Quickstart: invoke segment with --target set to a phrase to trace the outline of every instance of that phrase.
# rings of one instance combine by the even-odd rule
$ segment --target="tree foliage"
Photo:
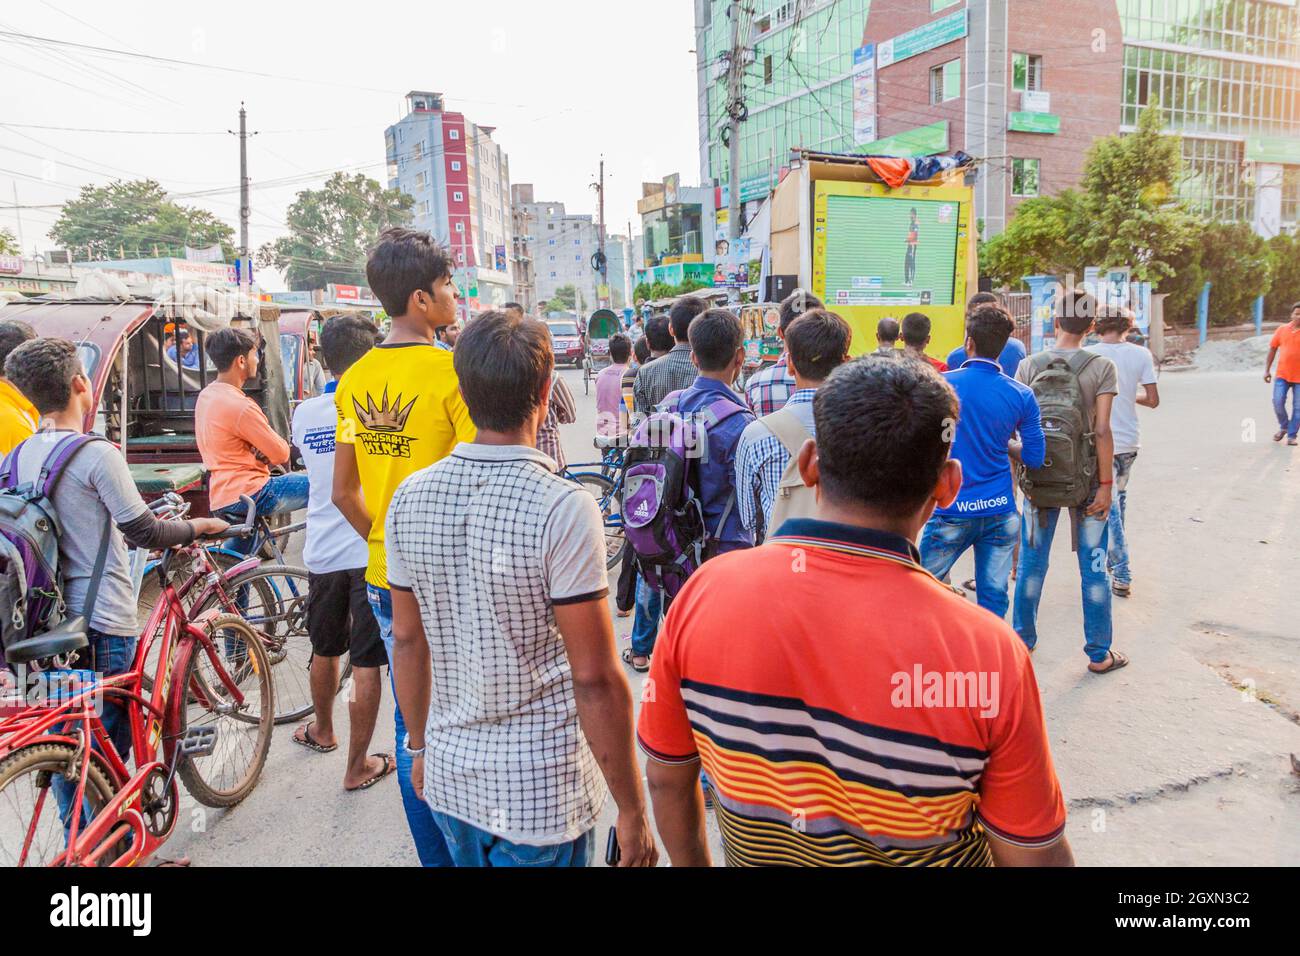
[[[7,229],[0,227],[0,255],[20,255],[20,249],[15,236]]]
[[[1293,305],[1300,300],[1300,238],[1283,234],[1268,241],[1274,262],[1273,280],[1265,301],[1265,315],[1271,319],[1285,319],[1289,317]]]
[[[546,312],[563,311],[576,311],[577,288],[570,283],[556,288],[552,298],[546,303],[545,308]]]
[[[409,224],[414,198],[398,190],[383,188],[378,182],[360,174],[349,176],[336,171],[321,189],[301,191],[286,215],[291,233],[263,246],[258,252],[258,265],[282,269],[291,290],[313,290],[330,284],[365,285],[365,259],[384,228]]]
[[[105,186],[84,185],[77,198],[65,204],[49,235],[58,244],[88,258],[139,258],[160,255],[184,258],[185,247],[206,248],[219,243],[227,260],[233,257],[234,229],[208,210],[185,206],[168,199],[164,188],[154,180],[114,181]]]
[[[652,283],[639,283],[634,290],[633,300],[653,301],[686,295],[699,290],[713,287],[709,282],[693,279],[687,279],[681,284],[673,285],[660,281]]]
[[[1159,285],[1160,292],[1169,294],[1165,304],[1165,316],[1171,323],[1189,325],[1195,321],[1196,303],[1206,280],[1211,282],[1210,321],[1216,325],[1229,325],[1249,321],[1254,300],[1272,284],[1276,259],[1269,242],[1257,235],[1247,223],[1224,223],[1211,221],[1194,223],[1191,229],[1191,243],[1170,263],[1173,273]]]

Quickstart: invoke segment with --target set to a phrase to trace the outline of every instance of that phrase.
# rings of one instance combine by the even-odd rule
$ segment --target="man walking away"
[[[878,322],[876,335],[877,343],[876,353],[892,358],[897,358],[901,356],[901,352],[897,348],[897,343],[901,333],[901,328],[898,320],[890,317],[885,317]]]
[[[760,418],[767,416],[785,407],[797,387],[792,373],[788,367],[788,345],[774,366],[756,372],[745,384],[746,400],[751,411]],[[787,329],[796,318],[811,310],[825,308],[821,300],[801,289],[797,289],[780,304],[777,335],[785,343]]]
[[[815,391],[836,367],[847,361],[852,335],[851,326],[837,314],[817,308],[793,320],[784,337],[789,368],[797,386],[784,408],[753,422],[744,430],[736,454],[737,505],[743,526],[761,542],[769,530],[780,525],[773,515],[778,506],[786,517],[804,510],[813,491],[803,484],[794,463],[804,443],[815,436],[813,401]]]
[[[906,315],[900,329],[905,348],[905,354],[924,361],[941,373],[949,371],[949,366],[944,362],[929,356],[925,351],[931,340],[932,323],[928,316],[918,312],[914,312]]]
[[[354,529],[368,539],[367,595],[389,657],[391,677],[397,669],[392,650],[392,604],[385,559],[385,517],[395,489],[405,477],[445,457],[460,441],[473,440],[474,428],[460,393],[453,365],[453,353],[434,348],[435,330],[456,321],[457,298],[450,253],[426,233],[400,228],[385,229],[368,259],[366,270],[369,286],[393,320],[386,340],[358,360],[340,380],[335,395],[338,425],[332,501]],[[430,811],[410,782],[411,759],[401,747],[407,729],[400,707],[395,709],[398,780],[407,820],[422,865],[450,865],[451,855]]]
[[[245,383],[259,373],[258,339],[248,330],[226,327],[206,336],[206,349],[217,370],[216,380],[202,389],[195,406],[195,439],[209,475],[209,498],[213,514],[235,524],[246,520],[238,498],[244,494],[253,498],[259,517],[304,509],[308,502],[308,477],[302,473],[271,476],[268,465],[281,466],[289,464],[290,445],[271,427],[262,409],[243,391]],[[234,549],[247,554],[257,543],[255,535],[227,543]]]
[[[345,651],[350,654],[353,687],[349,700],[349,726],[348,757],[342,785],[352,792],[372,787],[397,767],[392,753],[368,754],[382,695],[380,668],[389,663],[378,625],[368,601],[365,577],[368,555],[367,541],[354,530],[331,501],[337,426],[334,392],[339,378],[374,347],[378,329],[360,314],[346,313],[329,317],[321,331],[321,346],[325,361],[336,379],[325,386],[323,395],[300,403],[293,418],[293,443],[301,451],[310,483],[303,558],[309,572],[307,624],[313,652],[310,664],[310,680],[315,720],[298,727],[293,736],[294,742],[323,754],[337,749],[332,713],[339,683],[339,659]]]
[[[942,378],[917,363],[870,357],[845,364],[832,373],[814,398],[817,439],[799,454],[800,472],[817,493],[817,518],[787,521],[764,546],[723,556],[701,567],[672,604],[650,674],[655,692],[642,706],[638,728],[659,834],[674,866],[710,864],[697,778],[701,764],[708,775],[729,865],[1069,865],[1073,859],[1065,834],[1066,810],[1052,761],[1030,656],[1007,625],[963,600],[921,568],[913,541],[935,506],[952,504],[961,483],[961,465],[949,459],[950,423],[958,414],[957,398]],[[846,614],[847,608],[888,608],[888,613]],[[949,688],[936,696],[924,688],[944,684]]]
[[[536,440],[538,449],[544,454],[556,462],[558,468],[563,469],[567,463],[558,429],[561,424],[571,424],[577,421],[577,411],[576,400],[572,392],[557,370],[552,372],[553,382],[546,414],[538,431]]]
[[[674,342],[667,353],[641,367],[634,385],[636,411],[642,415],[650,415],[668,394],[688,387],[696,379],[696,371],[690,356],[689,328],[696,317],[706,311],[708,305],[697,296],[684,296],[674,303],[669,313],[670,327]],[[653,338],[650,343],[653,350],[658,347]]]
[[[454,359],[460,387],[478,432],[474,443],[460,443],[449,457],[408,477],[397,490],[388,512],[387,571],[393,594],[396,688],[402,711],[411,717],[407,747],[413,758],[412,781],[431,809],[457,866],[586,866],[593,859],[595,824],[608,787],[618,808],[617,831],[623,866],[653,866],[657,860],[632,740],[632,699],[617,659],[608,611],[602,520],[594,499],[579,487],[555,474],[555,465],[534,446],[552,382],[553,356],[545,324],[491,311],[472,322],[459,340]]]
[[[1109,542],[1108,563],[1113,594],[1127,598],[1131,593],[1132,581],[1126,527],[1127,487],[1140,446],[1140,430],[1137,405],[1154,409],[1159,406],[1158,381],[1152,355],[1146,347],[1125,341],[1133,323],[1133,314],[1127,309],[1104,307],[1094,327],[1102,341],[1087,350],[1110,359],[1116,365],[1118,391],[1112,406],[1111,427],[1114,443],[1114,496],[1108,524]]]
[[[1013,333],[997,360],[1007,376],[1014,378],[1021,362],[1028,355],[1025,346]],[[996,293],[980,292],[970,298],[965,309],[967,318],[981,307],[987,305],[1003,307],[1001,299]],[[963,345],[952,351],[946,359],[946,363],[950,369],[957,369],[962,367],[970,357]]]
[[[1003,619],[1009,604],[1008,587],[1016,539],[1020,533],[1020,518],[1016,505],[1010,461],[1014,457],[1034,469],[1044,464],[1045,443],[1037,401],[1029,387],[1003,375],[997,359],[1014,327],[1011,316],[998,306],[984,306],[967,319],[965,350],[974,357],[944,377],[959,397],[960,411],[951,456],[962,464],[962,490],[950,506],[937,508],[922,532],[920,551],[925,568],[941,580],[946,578],[957,560],[968,549],[974,547],[978,604]]]
[[[1285,436],[1288,446],[1296,446],[1300,441],[1300,364],[1300,302],[1292,307],[1290,322],[1278,328],[1270,342],[1264,377],[1265,383],[1274,382],[1273,402],[1279,428],[1274,437],[1274,442],[1281,442]],[[1276,377],[1272,373],[1274,359],[1278,359]],[[1288,416],[1287,407],[1288,394],[1291,400],[1291,409]]]
[[[622,391],[622,380],[628,366],[632,350],[632,342],[628,336],[618,333],[609,339],[609,351],[611,363],[598,374],[595,387],[597,412],[596,435],[609,437],[627,434],[627,417],[623,410]]]
[[[1017,380],[1031,387],[1039,404],[1047,446],[1044,468],[1025,473],[1022,483],[1026,499],[1022,523],[1021,546],[1014,601],[1013,625],[1032,652],[1038,640],[1037,616],[1057,522],[1062,508],[1069,511],[1073,547],[1076,552],[1081,580],[1086,655],[1091,673],[1109,673],[1128,665],[1128,657],[1112,649],[1112,618],[1111,593],[1105,569],[1113,483],[1113,437],[1110,424],[1112,404],[1118,389],[1117,371],[1111,359],[1082,350],[1082,343],[1092,327],[1097,308],[1092,295],[1072,289],[1057,302],[1057,347],[1025,359],[1017,373]]]
[[[0,321],[0,456],[6,455],[20,443],[34,434],[39,420],[39,413],[29,399],[3,374],[4,364],[9,355],[22,344],[35,338],[35,331],[24,321]]]

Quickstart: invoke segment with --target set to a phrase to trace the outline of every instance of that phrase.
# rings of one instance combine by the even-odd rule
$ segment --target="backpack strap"
[[[87,627],[92,627],[92,616],[97,600],[99,587],[105,568],[112,540],[113,520],[111,513],[106,513],[106,518],[102,532],[100,545],[89,586],[83,603],[82,616]]]
[[[98,435],[75,434],[60,442],[47,456],[35,485],[43,497],[50,500],[73,458],[84,448],[94,442],[107,440]]]
[[[781,443],[792,458],[797,456],[805,442],[812,436],[795,414],[788,409],[781,409],[759,420]]]
[[[1067,361],[1070,370],[1078,377],[1088,368],[1093,361],[1101,357],[1095,353],[1083,349],[1071,356]]]

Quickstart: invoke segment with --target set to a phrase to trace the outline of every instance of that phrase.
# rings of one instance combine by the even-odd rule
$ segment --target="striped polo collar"
[[[858,526],[807,518],[800,518],[784,521],[773,540],[789,544],[799,544],[889,560],[923,570],[919,551],[914,543],[896,534]]]

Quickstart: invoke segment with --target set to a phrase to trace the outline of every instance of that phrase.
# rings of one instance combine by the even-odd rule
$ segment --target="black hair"
[[[901,331],[898,321],[891,317],[885,317],[878,322],[876,335],[879,342],[886,343],[893,343],[897,341]]]
[[[734,360],[736,351],[743,345],[743,331],[738,317],[728,309],[708,309],[691,322],[689,333],[691,347],[698,369],[703,372],[717,372],[723,370]]]
[[[971,314],[978,308],[983,305],[1001,305],[1001,299],[997,294],[990,292],[978,292],[971,296],[968,300],[965,311],[967,315]]]
[[[457,341],[453,358],[460,389],[476,428],[506,433],[519,428],[537,407],[542,386],[551,378],[554,365],[550,334],[545,323],[529,317],[519,318],[503,311],[493,310],[483,314],[468,325]]]
[[[77,375],[85,373],[74,343],[63,338],[30,338],[12,350],[4,361],[4,375],[36,408],[43,415],[60,412],[67,408],[72,399],[72,382]]]
[[[1297,302],[1292,305],[1291,310],[1293,312],[1300,309],[1300,302]]]
[[[338,378],[374,347],[378,330],[374,323],[360,314],[351,313],[333,315],[324,323],[320,333],[320,347],[327,368]]]
[[[676,342],[689,342],[689,328],[695,318],[705,312],[708,308],[707,303],[702,299],[696,296],[686,296],[677,300],[672,306],[669,314],[672,333]]]
[[[660,314],[651,318],[646,324],[644,337],[653,351],[666,352],[672,349],[676,343],[671,330],[671,321],[668,316]]]
[[[520,303],[516,302],[507,302],[501,307],[503,311],[506,310],[514,309],[522,313],[526,311]]]
[[[1069,289],[1056,299],[1054,322],[1067,333],[1078,335],[1086,333],[1091,326],[1097,313],[1097,304],[1094,297],[1082,289]]]
[[[780,303],[779,312],[779,329],[783,334],[792,322],[801,315],[813,309],[824,309],[824,303],[814,295],[802,289],[796,289]]]
[[[191,334],[186,327],[181,326],[176,328],[174,335],[177,340],[186,339],[191,338]]]
[[[644,335],[634,340],[633,349],[638,365],[643,365],[652,359],[651,350],[647,337]]]
[[[257,347],[257,340],[250,331],[230,327],[226,327],[207,335],[205,341],[206,351],[213,361],[218,372],[226,372],[240,356],[246,355]]]
[[[838,367],[818,389],[813,403],[821,487],[827,499],[869,506],[899,517],[911,515],[923,506],[933,492],[947,458],[958,417],[958,399],[952,388],[927,362],[894,360],[883,356],[865,356]]]
[[[800,376],[815,382],[823,381],[846,359],[852,338],[852,329],[840,315],[824,309],[813,309],[796,318],[786,331],[785,342],[791,363]]]
[[[1118,332],[1122,335],[1131,329],[1133,325],[1133,315],[1129,310],[1115,306],[1103,306],[1099,308],[1094,328],[1098,335],[1103,335],[1113,332]]]
[[[919,312],[913,312],[905,316],[901,325],[901,336],[905,344],[916,349],[923,348],[931,334],[932,324],[928,316]]]
[[[612,360],[615,364],[624,364],[628,362],[632,351],[632,343],[629,337],[620,333],[611,337],[609,341],[609,353]]]
[[[406,314],[411,296],[417,291],[424,291],[431,294],[436,281],[452,274],[452,261],[448,252],[429,233],[398,227],[390,227],[381,233],[379,241],[369,254],[366,266],[366,275],[369,286],[389,316],[400,317]]]
[[[14,320],[0,321],[0,373],[9,354],[20,345],[35,338],[36,334],[32,326],[25,322]]]
[[[974,342],[975,350],[974,357],[997,360],[1006,346],[1007,342],[1014,330],[1015,324],[1009,313],[998,305],[985,305],[978,308],[967,317],[966,324],[966,336]]]

